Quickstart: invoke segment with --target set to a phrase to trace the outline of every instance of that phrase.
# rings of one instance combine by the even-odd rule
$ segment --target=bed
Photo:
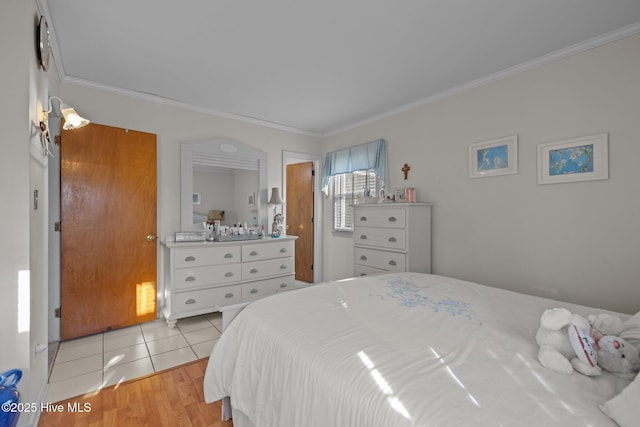
[[[607,373],[593,378],[576,373],[567,376],[550,371],[538,363],[535,335],[543,309],[561,306],[585,316],[606,311],[517,293],[436,275],[413,273],[398,273],[363,277],[323,284],[258,300],[245,308],[227,327],[211,354],[204,381],[205,401],[213,402],[230,396],[234,426],[321,427],[471,426],[616,426],[615,422],[604,411],[613,406],[612,398],[631,388],[629,381]]]

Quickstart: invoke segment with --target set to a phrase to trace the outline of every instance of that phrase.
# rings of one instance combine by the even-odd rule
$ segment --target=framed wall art
[[[192,196],[193,204],[194,205],[200,205],[201,203],[201,193],[193,193],[193,198]]]
[[[515,135],[492,140],[470,144],[468,147],[468,166],[470,178],[476,178],[500,175],[514,174],[518,174],[518,137]]]
[[[548,184],[608,179],[608,134],[604,133],[570,139],[539,144],[537,148],[537,184]]]

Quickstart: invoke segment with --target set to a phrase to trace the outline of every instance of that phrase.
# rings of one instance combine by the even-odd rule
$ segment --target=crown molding
[[[369,118],[321,135],[325,137],[333,136],[401,113],[454,95],[471,89],[480,87],[524,72],[580,53],[636,34],[640,32],[640,22],[639,22],[585,41],[517,65],[473,81],[399,107]]]

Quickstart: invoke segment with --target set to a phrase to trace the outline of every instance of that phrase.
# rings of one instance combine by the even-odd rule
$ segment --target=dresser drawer
[[[180,248],[175,249],[175,268],[204,266],[209,265],[232,263],[237,263],[241,261],[241,251],[239,246],[225,246],[221,247]]]
[[[354,276],[358,277],[361,276],[367,276],[388,273],[388,271],[359,264],[355,264],[354,267]]]
[[[242,285],[242,299],[250,299],[283,291],[293,289],[295,280],[294,275],[289,275],[289,276],[267,279],[254,282],[244,283]]]
[[[247,263],[242,263],[242,280],[247,280],[258,279],[271,276],[290,274],[294,272],[294,258],[282,258],[280,259],[266,260]]]
[[[388,228],[358,227],[354,227],[354,245],[362,245],[399,250],[404,250],[406,247],[406,234],[404,229]]]
[[[172,315],[175,314],[194,312],[205,309],[209,309],[214,312],[215,306],[223,306],[237,303],[241,301],[241,285],[234,285],[232,286],[220,287],[187,292],[188,293],[177,293],[173,294],[173,300]]]
[[[354,252],[355,263],[369,267],[395,272],[403,272],[406,268],[406,255],[402,253],[384,251],[355,247]]]
[[[241,269],[240,264],[229,264],[225,265],[218,265],[203,267],[175,269],[175,289],[181,290],[200,287],[215,284],[220,285],[241,280]]]
[[[266,243],[244,244],[242,246],[242,262],[255,261],[285,257],[294,257],[294,240],[284,240],[282,241]]]
[[[405,213],[405,209],[389,206],[391,207],[363,207],[354,209],[354,226],[381,227],[404,228],[406,224]]]

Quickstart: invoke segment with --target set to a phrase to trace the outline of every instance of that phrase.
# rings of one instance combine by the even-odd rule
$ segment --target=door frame
[[[55,224],[60,221],[61,216],[60,147],[57,143],[51,144],[52,157],[49,158],[48,178],[49,182],[49,198],[48,202],[49,220],[48,234],[49,246],[48,289],[48,342],[59,342],[61,334],[61,319],[56,316],[56,308],[60,307],[61,293],[61,239],[60,232],[56,230]],[[49,126],[50,134],[58,136],[61,134],[61,121],[59,117],[53,117],[49,122]]]
[[[314,169],[315,173],[314,178],[314,248],[313,263],[314,261],[313,283],[317,283],[322,282],[322,273],[323,269],[322,260],[322,229],[323,225],[321,203],[322,205],[321,188],[321,179],[320,175],[321,171],[321,156],[306,153],[282,150],[282,179],[283,197],[286,203],[286,166],[289,164],[303,163],[311,161],[314,163]],[[283,224],[286,231],[286,216]]]

